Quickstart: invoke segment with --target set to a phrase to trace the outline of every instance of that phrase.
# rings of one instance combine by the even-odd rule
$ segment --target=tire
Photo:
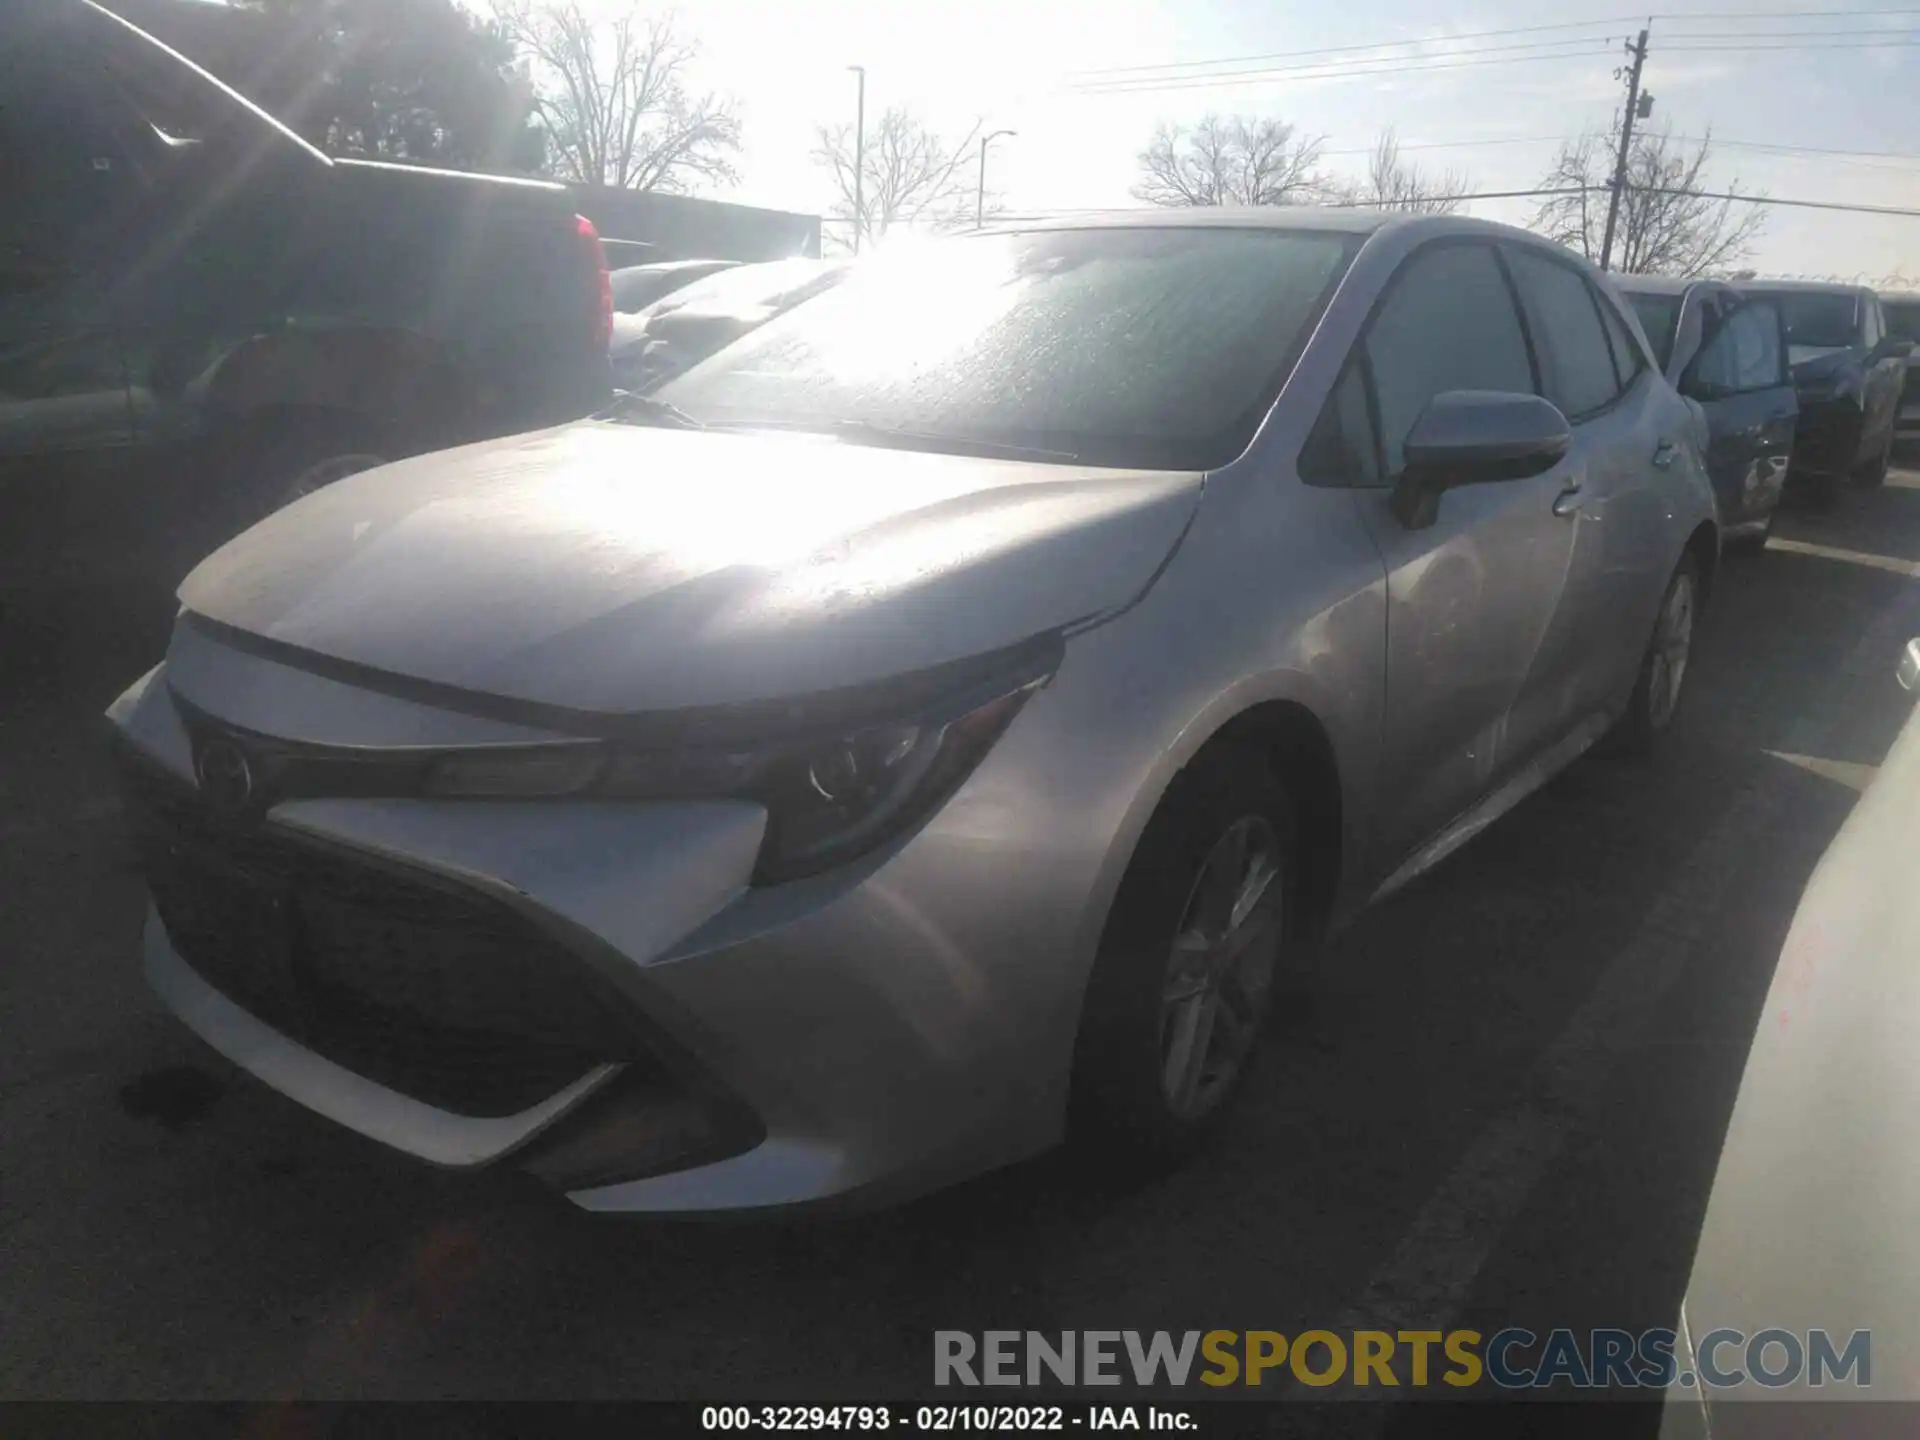
[[[1875,460],[1869,461],[1853,470],[1850,477],[1856,487],[1864,489],[1877,489],[1884,485],[1889,469],[1893,446],[1892,438],[1890,434]]]
[[[1722,540],[1722,555],[1754,556],[1760,554],[1764,549],[1774,527],[1775,514],[1771,512],[1766,517],[1763,528],[1758,533],[1748,533]]]
[[[235,445],[227,472],[226,516],[230,534],[237,534],[289,504],[342,478],[388,462],[392,447],[371,425],[355,416],[318,414],[272,419],[254,425]]]
[[[1669,727],[1684,696],[1684,685],[1700,603],[1699,567],[1691,555],[1684,555],[1665,589],[1627,708],[1614,730],[1622,749],[1646,754]]]
[[[1122,1173],[1153,1174],[1186,1157],[1209,1137],[1244,1082],[1266,1025],[1276,973],[1298,928],[1298,832],[1293,805],[1261,750],[1225,743],[1204,754],[1177,777],[1143,834],[1106,923],[1086,996],[1074,1058],[1069,1136],[1081,1150]]]

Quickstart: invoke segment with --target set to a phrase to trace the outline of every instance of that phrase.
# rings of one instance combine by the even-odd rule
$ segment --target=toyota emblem
[[[205,743],[197,758],[196,773],[200,788],[208,803],[219,812],[234,814],[244,809],[252,795],[253,779],[247,756],[240,746],[229,739],[217,738]]]

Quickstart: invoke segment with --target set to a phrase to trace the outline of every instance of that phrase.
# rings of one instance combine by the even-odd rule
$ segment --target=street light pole
[[[852,250],[858,256],[864,222],[863,195],[864,163],[864,95],[866,72],[863,65],[851,65],[846,67],[857,75],[856,141],[853,208],[854,212]]]
[[[1017,135],[1017,131],[1010,129],[1000,129],[982,136],[979,145],[979,159],[978,180],[976,196],[976,229],[983,228],[984,208],[984,185],[988,144],[994,139],[1003,136],[1012,137]]]

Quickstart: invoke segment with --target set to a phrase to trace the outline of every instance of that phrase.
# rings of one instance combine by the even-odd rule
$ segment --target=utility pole
[[[1628,94],[1610,192],[1599,267],[1604,271],[1610,268],[1611,253],[1618,212],[1625,186],[1634,121],[1641,111],[1640,87],[1643,67],[1648,51],[1649,31],[1643,27],[1627,50],[1632,59],[1628,75]],[[1646,108],[1650,111],[1652,97],[1648,95]]]
[[[979,143],[979,171],[976,198],[976,229],[983,228],[984,206],[984,184],[986,169],[987,147],[992,140],[1004,136],[1013,137],[1018,132],[1010,129],[1000,129],[982,136]]]
[[[853,207],[854,211],[852,250],[858,256],[864,224],[863,193],[864,165],[864,93],[866,73],[864,66],[853,65],[846,67],[857,74],[856,143]]]

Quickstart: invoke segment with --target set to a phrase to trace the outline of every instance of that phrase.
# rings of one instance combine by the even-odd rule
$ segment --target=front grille
[[[436,1107],[471,1116],[506,1116],[538,1103],[601,1063],[642,1059],[641,1047],[583,963],[505,905],[448,882],[336,851],[267,825],[224,822],[209,811],[191,788],[134,759],[122,766],[124,794],[154,901],[177,953],[212,985],[272,1028],[356,1073]]]

